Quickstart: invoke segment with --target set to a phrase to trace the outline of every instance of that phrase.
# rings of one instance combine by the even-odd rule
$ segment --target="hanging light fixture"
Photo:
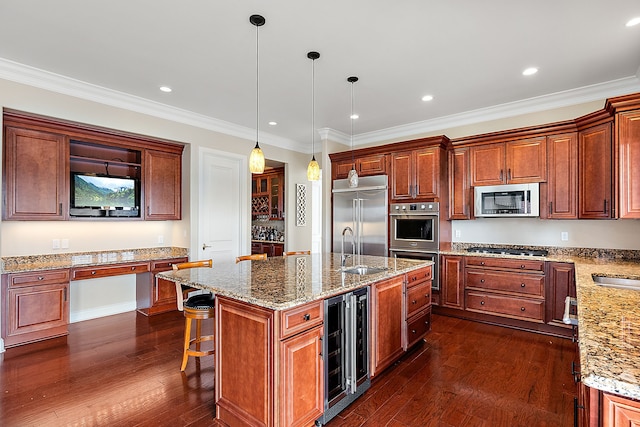
[[[259,145],[259,76],[259,47],[258,28],[265,24],[265,18],[260,15],[251,15],[249,19],[250,23],[256,27],[256,144],[251,153],[249,159],[249,168],[251,173],[260,174],[264,172],[265,164],[265,157]]]
[[[357,172],[355,168],[355,164],[353,148],[353,122],[356,117],[353,112],[354,98],[354,83],[358,81],[358,77],[352,76],[347,78],[347,80],[351,85],[351,105],[350,122],[351,126],[350,137],[351,146],[352,162],[352,168],[348,174],[348,183],[349,187],[354,188],[358,186],[358,176]]]
[[[307,171],[307,177],[309,181],[316,181],[320,179],[320,168],[318,163],[315,158],[315,149],[314,151],[315,134],[316,133],[315,126],[315,60],[319,58],[320,54],[314,51],[312,51],[307,54],[308,58],[312,60],[312,130],[312,158],[308,166]]]

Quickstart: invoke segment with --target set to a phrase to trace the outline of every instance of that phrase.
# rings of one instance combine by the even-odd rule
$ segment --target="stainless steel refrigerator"
[[[353,230],[355,246],[355,253],[361,255],[367,255],[388,256],[388,241],[387,237],[388,223],[388,179],[386,175],[360,177],[358,188],[349,188],[347,179],[333,180],[333,252],[339,253],[341,251],[342,233],[345,227],[349,226]],[[347,233],[344,247],[345,253],[351,253],[351,236]]]

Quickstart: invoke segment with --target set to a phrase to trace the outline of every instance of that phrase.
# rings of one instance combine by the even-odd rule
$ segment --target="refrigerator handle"
[[[364,205],[364,199],[358,199],[358,223],[357,240],[357,251],[358,255],[361,255],[363,251],[362,244],[363,229],[364,217],[364,211],[363,213]]]

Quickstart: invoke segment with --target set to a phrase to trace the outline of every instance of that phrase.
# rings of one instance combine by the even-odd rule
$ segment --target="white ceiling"
[[[355,85],[355,109],[361,118],[354,122],[355,144],[420,134],[443,124],[479,120],[491,113],[504,116],[640,91],[640,25],[625,28],[626,21],[640,15],[639,0],[395,0],[242,0],[134,0],[97,1],[77,0],[1,0],[0,5],[0,77],[186,122],[190,122],[255,140],[256,114],[256,29],[248,20],[251,14],[263,14],[267,23],[259,29],[260,53],[260,140],[309,153],[311,144],[311,60],[305,56],[312,49],[322,54],[315,64],[316,128],[329,128],[333,139],[347,143],[350,132],[350,85],[345,79],[353,74],[361,79]],[[540,67],[536,76],[524,77],[521,71],[530,66]],[[158,91],[162,84],[174,88],[169,94]],[[425,93],[435,96],[432,102],[420,101]],[[271,120],[278,122],[277,126],[266,125]]]

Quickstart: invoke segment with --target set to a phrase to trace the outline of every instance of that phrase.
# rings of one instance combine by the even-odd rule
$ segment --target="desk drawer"
[[[527,260],[503,258],[477,257],[472,256],[466,256],[466,266],[469,267],[471,266],[517,270],[527,270],[542,273],[544,272],[544,261],[534,260]]]
[[[424,282],[416,286],[411,287],[407,289],[406,303],[407,311],[407,318],[410,317],[427,306],[431,303],[431,281],[427,281],[429,282]]]
[[[280,339],[285,338],[306,330],[311,328],[323,322],[324,312],[324,301],[322,300],[314,302],[287,310],[281,312],[281,330]]]
[[[470,287],[501,291],[521,294],[525,296],[531,296],[544,297],[544,284],[545,280],[544,276],[531,274],[527,274],[504,272],[490,272],[486,270],[476,270],[466,269],[466,288]]]
[[[544,322],[544,300],[532,300],[478,292],[468,291],[466,297],[466,306],[467,310],[489,314],[542,323]]]
[[[133,263],[131,264],[127,264],[110,266],[100,267],[90,267],[74,268],[72,271],[72,280],[79,280],[103,277],[115,276],[129,274],[135,274],[149,272],[149,263]]]
[[[68,269],[63,269],[59,270],[51,270],[36,272],[9,274],[9,288],[52,284],[56,284],[69,282],[69,278],[70,274]]]
[[[180,263],[187,262],[188,259],[186,258],[167,259],[158,261],[151,261],[151,270],[155,272],[162,271],[167,271],[172,270],[172,265]]]

